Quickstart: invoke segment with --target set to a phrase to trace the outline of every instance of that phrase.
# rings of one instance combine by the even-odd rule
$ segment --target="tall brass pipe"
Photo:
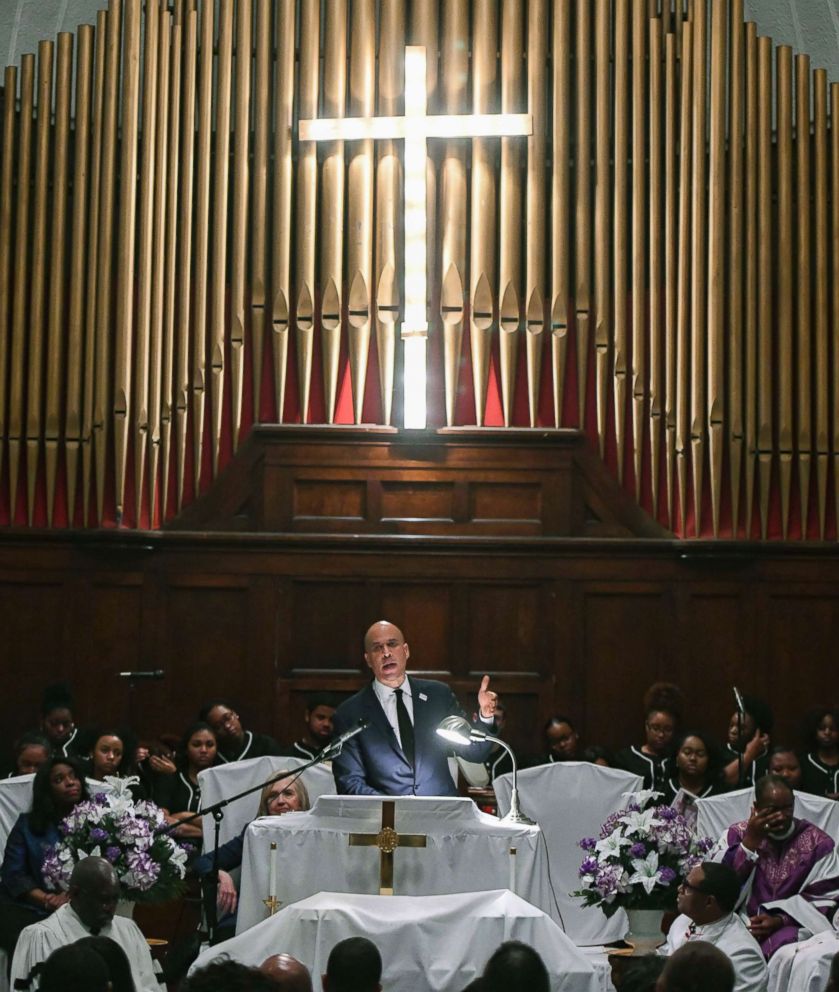
[[[795,215],[797,235],[797,252],[794,294],[796,303],[795,334],[796,349],[795,418],[795,448],[799,482],[801,506],[800,511],[802,539],[807,537],[812,449],[812,352],[814,341],[812,330],[811,277],[811,166],[810,143],[810,61],[807,55],[798,55],[795,59],[795,117],[796,147],[795,190]]]
[[[326,423],[333,423],[337,396],[342,323],[343,289],[343,261],[345,174],[344,141],[326,142],[322,172],[322,221],[320,229],[321,353]],[[326,8],[324,51],[324,90],[323,113],[330,118],[344,118],[346,95],[347,0],[333,0]]]
[[[67,332],[67,377],[64,422],[64,447],[66,470],[67,519],[70,526],[74,526],[76,505],[83,408],[83,364],[86,352],[85,300],[90,289],[85,284],[87,258],[95,254],[92,232],[88,227],[89,185],[91,178],[91,126],[94,36],[93,25],[81,25],[77,31],[73,184],[70,242],[74,250],[70,251]],[[92,341],[86,346],[92,350]]]
[[[210,280],[210,319],[207,356],[210,370],[211,398],[211,441],[213,478],[218,472],[224,401],[226,357],[225,353],[226,323],[228,216],[228,197],[229,191],[232,64],[234,24],[234,0],[221,0],[219,10],[219,27],[217,43],[214,172],[213,179],[212,242]],[[200,447],[196,451],[196,461],[200,460]],[[199,477],[196,473],[196,490]]]
[[[497,293],[499,309],[499,366],[503,421],[508,427],[512,419],[520,329],[522,325],[521,243],[522,239],[521,138],[501,138],[501,151],[499,181],[499,259]],[[506,0],[501,9],[501,113],[521,112],[523,88],[523,29],[524,9],[521,0]],[[538,237],[538,231],[527,231],[527,240]],[[535,407],[536,397],[529,397],[529,407]]]
[[[591,198],[591,63],[592,57],[591,28],[592,4],[578,2],[574,15],[574,30],[576,51],[574,79],[575,127],[577,150],[577,167],[574,171],[574,288],[575,324],[577,335],[577,416],[580,429],[585,427],[588,398],[588,370],[591,347],[591,235],[592,227]],[[554,175],[558,165],[554,162]]]
[[[531,398],[530,423],[535,427],[538,410],[546,301],[550,304],[550,332],[552,367],[554,426],[561,427],[567,370],[567,354],[570,299],[571,227],[570,177],[571,147],[571,4],[565,0],[556,0],[553,4],[552,67],[552,143],[550,225],[550,298],[546,300],[544,272],[544,254],[547,249],[546,239],[537,250],[538,241],[531,250],[531,237],[527,238],[526,304],[528,381]],[[547,19],[546,6],[534,0],[528,10],[528,105],[533,118],[533,134],[528,138],[527,231],[538,230],[539,219],[544,217],[545,178],[543,164],[546,153],[544,137],[547,125],[542,65],[547,59],[547,37],[543,27]],[[585,397],[585,382],[578,377],[578,416],[581,424]]]
[[[828,407],[830,358],[829,337],[829,264],[828,149],[828,94],[826,69],[816,69],[813,74],[814,168],[813,195],[814,245],[814,324],[815,404],[814,447],[815,451],[819,540],[824,540],[825,532],[829,459],[829,411]]]
[[[712,524],[714,537],[718,537],[721,506],[725,416],[725,352],[724,329],[725,314],[729,305],[726,292],[725,220],[726,68],[726,12],[724,4],[716,3],[711,8],[710,109],[709,131],[708,236],[707,270],[708,274],[707,337],[708,374],[707,411],[707,426],[709,442]]]
[[[664,326],[664,243],[673,246],[676,240],[666,241],[664,228],[666,185],[664,175],[663,137],[664,125],[662,114],[666,98],[663,57],[665,35],[657,18],[648,21],[649,75],[649,216],[648,240],[649,244],[649,402],[650,452],[653,518],[658,519],[662,443],[664,432]]]
[[[746,124],[744,161],[745,175],[744,198],[745,228],[744,319],[744,344],[745,348],[744,369],[745,412],[744,417],[745,455],[744,476],[744,533],[746,538],[751,537],[751,530],[758,443],[757,424],[757,336],[758,314],[758,263],[759,251],[757,206],[758,200],[758,46],[755,22],[746,22],[745,73],[746,77],[745,116]]]
[[[177,262],[178,278],[176,338],[174,348],[173,423],[176,443],[176,510],[180,510],[183,500],[186,467],[187,421],[191,375],[189,360],[190,328],[197,337],[199,333],[199,319],[205,312],[203,305],[199,310],[197,290],[195,294],[195,308],[191,307],[192,280],[198,281],[200,274],[198,267],[201,258],[206,266],[206,231],[202,232],[199,222],[207,217],[202,211],[203,198],[210,187],[204,180],[204,162],[198,165],[198,190],[195,199],[195,160],[196,76],[198,53],[198,16],[196,11],[189,11],[185,16],[185,30],[183,64],[182,118],[180,132],[180,194],[177,238],[178,248]],[[193,215],[195,219],[195,249],[193,253]],[[193,256],[196,268],[194,278],[191,271]],[[208,32],[212,38],[211,25]]]
[[[349,287],[348,306],[348,339],[351,388],[355,423],[361,423],[367,373],[371,329],[373,274],[373,239],[374,153],[372,139],[351,144],[348,171],[348,196],[347,267]],[[352,116],[373,116],[375,112],[376,11],[372,0],[357,0],[352,5],[350,32],[351,45],[349,85],[350,89],[350,112]]]
[[[236,14],[235,116],[232,235],[230,329],[229,341],[232,441],[234,452],[238,447],[242,418],[244,379],[246,329],[246,281],[248,256],[247,249],[249,215],[251,80],[253,7],[251,0],[237,0]],[[218,405],[217,420],[219,442],[221,434],[221,404]],[[258,382],[253,382],[254,393],[259,393]]]
[[[38,45],[37,120],[34,172],[34,191],[31,247],[32,253],[32,272],[27,336],[28,344],[26,407],[26,449],[27,517],[30,527],[33,521],[36,485],[39,472],[39,460],[43,438],[45,339],[47,267],[47,236],[53,72],[55,46],[53,42],[43,41]]]
[[[253,422],[260,422],[261,416],[262,377],[268,291],[268,179],[271,144],[271,91],[274,45],[271,0],[256,0],[254,88],[254,137],[251,198],[251,249],[250,308],[252,389],[253,395]],[[282,420],[282,412],[278,405],[277,421]],[[286,307],[286,334],[288,324]]]
[[[767,534],[773,451],[772,331],[774,325],[773,296],[776,288],[773,267],[772,194],[772,107],[771,103],[772,83],[772,40],[761,36],[758,40],[757,91],[758,134],[757,139],[757,241],[758,245],[757,314],[757,454],[759,473],[759,501],[761,536],[765,539]]]
[[[630,21],[629,0],[615,0],[614,75],[614,215],[613,301],[614,319],[613,368],[614,412],[617,455],[617,475],[619,483],[623,480],[625,456],[627,380],[630,368],[628,314],[629,281],[628,268],[630,257],[629,232],[629,188],[628,173],[630,98],[629,67],[630,37]]]
[[[794,339],[793,286],[793,153],[792,145],[793,113],[792,51],[790,46],[779,46],[776,51],[777,67],[776,147],[777,151],[777,271],[776,275],[777,301],[777,351],[775,358],[778,410],[776,439],[780,479],[781,513],[781,530],[785,540],[788,533],[794,437],[793,410]],[[773,387],[771,345],[766,384],[771,393]],[[772,448],[773,436],[766,436],[767,447]]]
[[[46,351],[46,380],[44,434],[46,473],[46,496],[47,526],[52,526],[56,495],[56,475],[63,431],[63,401],[65,397],[65,343],[67,243],[68,220],[67,215],[70,154],[69,147],[74,35],[64,32],[58,35],[56,70],[54,147],[52,175],[52,203],[50,237],[49,282]],[[82,244],[77,251],[83,255]]]
[[[664,242],[669,247],[664,256],[664,334],[665,370],[663,406],[667,517],[668,525],[672,530],[674,523],[676,398],[677,382],[677,313],[679,266],[679,216],[678,212],[679,196],[677,154],[680,138],[676,35],[672,32],[667,34],[665,41],[664,162],[665,190],[664,223]]]
[[[464,284],[467,273],[466,248],[467,226],[467,159],[466,144],[463,139],[452,139],[445,142],[440,177],[441,255],[440,277],[441,283],[441,318],[443,327],[446,424],[451,427],[454,423],[459,381],[464,317]],[[444,111],[450,114],[464,113],[466,105],[469,70],[469,16],[467,0],[454,0],[443,7],[441,66],[441,85]]]
[[[833,194],[830,221],[830,239],[834,247],[839,241],[839,196],[835,194],[839,189],[839,81],[830,84],[830,181]],[[831,398],[832,406],[831,413],[834,481],[839,477],[839,409],[839,348],[834,347],[832,351],[832,366],[831,370],[833,387]],[[831,327],[835,331],[839,326],[839,252],[834,250],[832,254],[832,266],[830,275],[831,297],[829,302]],[[834,483],[834,506],[837,534],[839,540],[839,486]]]
[[[14,180],[15,126],[15,107],[17,92],[17,67],[7,66],[4,75],[4,97],[2,147],[0,151],[0,439],[7,437],[8,422],[6,413],[7,397],[7,374],[11,343],[12,289],[11,275],[12,265],[13,196]],[[0,474],[2,474],[4,445],[0,442]]]
[[[610,6],[607,0],[595,0],[595,58],[596,62],[594,206],[594,242],[598,246],[594,256],[594,288],[597,433],[601,458],[605,455],[609,366],[611,354],[612,321],[611,316],[611,254],[613,247],[611,228],[611,150],[610,145],[611,123],[611,95]],[[587,109],[589,103],[578,93],[578,161],[583,164],[577,171],[576,216],[576,298],[578,349],[583,352],[587,347],[581,332],[585,330],[588,309],[589,285],[583,277],[589,273],[592,248],[589,211],[589,170],[585,167],[590,155],[590,141],[583,141],[583,128],[588,135],[589,120],[581,121],[579,115]],[[581,21],[578,20],[577,49],[582,55],[577,60],[588,63],[581,44],[589,38],[584,31],[581,39]],[[578,377],[582,383],[584,371],[578,364]],[[584,406],[581,406],[580,426],[584,425]],[[578,84],[583,83],[578,66]],[[583,9],[582,5],[578,9],[578,19]]]
[[[133,350],[129,347],[128,358],[133,367],[134,472],[135,520],[139,528],[141,520],[149,430],[150,347],[151,339],[155,196],[155,187],[164,177],[156,177],[157,128],[160,18],[158,0],[145,0],[145,29],[143,43],[142,135],[139,174],[139,208],[137,218],[137,284],[136,321]]]
[[[641,502],[641,471],[644,436],[646,432],[645,405],[649,390],[647,382],[647,270],[648,236],[646,154],[647,143],[646,124],[651,105],[646,88],[647,13],[642,4],[636,2],[632,7],[632,158],[631,257],[632,261],[631,292],[632,305],[631,354],[631,384],[633,419],[633,459],[636,499]]]

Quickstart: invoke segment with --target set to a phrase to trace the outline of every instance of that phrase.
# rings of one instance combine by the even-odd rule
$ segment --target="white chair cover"
[[[697,833],[702,836],[709,836],[715,839],[721,837],[732,824],[748,819],[754,801],[754,792],[752,786],[717,796],[713,796],[697,800]],[[794,792],[794,816],[811,822],[835,838],[839,838],[839,803],[833,800],[803,792]]]
[[[328,955],[337,942],[352,936],[365,936],[379,947],[383,961],[382,987],[390,992],[459,992],[482,971],[489,957],[504,940],[518,939],[534,947],[543,958],[551,978],[551,992],[606,992],[610,987],[606,962],[595,962],[579,951],[548,916],[507,890],[428,896],[378,896],[322,892],[287,907],[246,932],[204,951],[193,965],[192,972],[224,954],[245,964],[258,965],[272,954],[287,952],[309,967],[315,992],[322,992],[321,975],[325,972]]]
[[[32,783],[34,779],[34,774],[30,774],[0,780],[0,861],[5,849],[6,839],[20,814],[29,810],[32,803]]]
[[[623,910],[608,918],[597,907],[585,907],[579,899],[569,896],[579,885],[578,869],[584,857],[578,843],[583,837],[596,836],[607,816],[626,805],[624,794],[642,789],[642,778],[631,773],[583,762],[561,762],[523,770],[518,775],[519,802],[523,811],[540,825],[549,850],[551,882],[561,911],[566,932],[575,943],[581,945],[601,944],[621,939],[629,928]],[[512,789],[512,773],[497,777],[494,783],[500,814],[509,811]]]
[[[266,780],[278,771],[286,769],[297,769],[306,763],[305,758],[264,756],[212,767],[199,773],[202,809],[222,799],[235,795]],[[224,843],[241,833],[247,824],[257,816],[261,794],[257,791],[225,808],[220,831],[220,843]],[[312,805],[319,796],[336,792],[331,765],[320,765],[307,770],[302,777]],[[204,851],[212,850],[214,831],[214,820],[208,816],[203,819]]]
[[[832,959],[839,951],[839,934],[831,931],[819,934],[805,941],[781,947],[772,957],[769,962],[768,992],[823,992],[827,985]]]

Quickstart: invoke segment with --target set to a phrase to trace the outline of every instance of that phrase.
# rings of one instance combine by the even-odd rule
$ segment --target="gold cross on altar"
[[[304,141],[329,141],[375,139],[404,139],[404,320],[401,333],[404,343],[403,389],[404,393],[404,424],[406,428],[422,429],[426,428],[426,350],[428,327],[426,305],[427,288],[426,253],[427,206],[426,199],[426,139],[430,137],[447,138],[469,137],[474,138],[523,136],[532,134],[533,120],[530,114],[427,115],[426,51],[424,46],[407,46],[405,52],[405,114],[401,117],[370,117],[299,120],[299,140]]]
[[[427,844],[427,835],[409,834],[398,834],[395,828],[395,802],[390,799],[382,802],[381,819],[381,828],[378,834],[349,834],[349,846],[377,846],[380,851],[380,895],[393,895],[394,853],[397,847],[425,848]]]

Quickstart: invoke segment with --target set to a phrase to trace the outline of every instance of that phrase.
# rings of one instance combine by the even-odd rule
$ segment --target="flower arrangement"
[[[74,865],[87,856],[105,857],[113,866],[120,882],[121,898],[135,902],[163,902],[183,893],[189,846],[181,844],[168,834],[158,834],[157,830],[166,825],[163,811],[151,802],[133,800],[129,787],[140,780],[135,777],[124,778],[105,777],[106,790],[95,794],[92,799],[78,803],[57,827],[63,838],[47,852],[42,872],[47,885],[54,890],[67,890]]]
[[[608,817],[601,829],[599,838],[590,837],[580,840],[580,847],[587,853],[579,869],[581,889],[571,894],[581,897],[587,906],[599,906],[607,917],[621,909],[674,910],[678,885],[693,867],[702,862],[713,846],[713,839],[696,837],[684,816],[668,805],[654,805],[653,801],[660,793],[646,790],[626,794],[630,798],[627,806]]]

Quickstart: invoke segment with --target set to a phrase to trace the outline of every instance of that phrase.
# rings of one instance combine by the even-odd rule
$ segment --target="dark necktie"
[[[396,698],[396,711],[402,750],[412,767],[414,763],[414,733],[412,723],[403,699],[403,690],[398,688],[393,691]]]

